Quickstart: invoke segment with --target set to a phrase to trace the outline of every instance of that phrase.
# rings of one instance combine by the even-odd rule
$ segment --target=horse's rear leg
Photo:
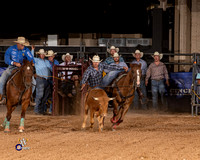
[[[22,107],[21,118],[19,128],[19,132],[23,132],[24,130],[24,125],[25,117],[25,113],[30,103],[30,99],[27,99],[22,102]]]
[[[11,107],[13,106],[10,105],[7,105],[7,114],[5,119],[2,125],[4,128],[5,126],[4,132],[6,133],[10,132],[10,121],[12,112],[15,110],[16,106]]]

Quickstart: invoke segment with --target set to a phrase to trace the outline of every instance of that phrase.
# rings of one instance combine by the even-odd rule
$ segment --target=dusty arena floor
[[[14,160],[18,159],[27,160],[35,160],[39,159],[48,160],[100,160],[146,160],[196,160],[200,159],[200,117],[193,117],[188,113],[181,114],[161,113],[137,111],[129,111],[126,116],[125,120],[117,129],[117,131],[111,131],[111,124],[109,120],[112,115],[112,111],[110,109],[106,119],[103,133],[99,133],[97,127],[97,122],[95,119],[95,126],[94,131],[90,131],[88,128],[84,131],[80,130],[83,118],[81,116],[42,116],[34,115],[31,109],[27,111],[25,123],[25,133],[18,133],[18,127],[20,119],[19,115],[20,107],[13,114],[11,121],[11,133],[7,134],[4,133],[2,127],[0,130],[0,160]],[[23,137],[26,141],[25,149],[17,151],[15,147]],[[2,124],[6,113],[5,106],[0,106],[0,121]]]

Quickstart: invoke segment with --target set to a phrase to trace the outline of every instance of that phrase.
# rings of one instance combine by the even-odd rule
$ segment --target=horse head
[[[130,64],[130,69],[129,73],[133,74],[132,75],[132,77],[133,83],[134,81],[137,85],[135,86],[140,87],[140,81],[142,73],[141,66],[141,64]]]
[[[22,76],[23,82],[24,83],[27,88],[28,86],[28,88],[32,86],[32,78],[34,69],[33,68],[33,61],[31,61],[31,62],[27,60],[23,60],[23,65],[21,67]]]

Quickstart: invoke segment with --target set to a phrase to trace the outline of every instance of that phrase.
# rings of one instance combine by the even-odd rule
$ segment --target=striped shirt
[[[159,65],[156,65],[154,62],[150,64],[147,70],[146,75],[146,76],[145,80],[148,81],[148,80],[151,76],[151,80],[161,80],[165,78],[167,80],[169,79],[168,72],[166,67],[164,63],[160,62]]]
[[[109,65],[103,62],[101,62],[100,64],[99,62],[98,71],[96,69],[95,70],[91,64],[84,73],[83,76],[81,83],[82,84],[86,84],[87,81],[89,85],[91,87],[102,85],[101,84],[102,80],[103,76],[102,77],[103,71],[104,69],[115,70],[122,70],[123,72],[123,67],[121,66],[113,65]]]

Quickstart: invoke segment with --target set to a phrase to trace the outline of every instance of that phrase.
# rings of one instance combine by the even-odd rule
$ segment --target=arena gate
[[[53,71],[53,111],[52,113],[54,116],[59,115],[77,115],[82,114],[83,109],[81,104],[83,104],[83,100],[82,98],[83,96],[81,91],[80,93],[80,85],[79,85],[74,88],[76,92],[76,93],[73,97],[69,97],[66,95],[60,93],[60,91],[62,83],[67,81],[72,78],[72,75],[78,75],[79,81],[82,79],[82,76],[84,72],[87,67],[87,63],[78,63],[73,65],[59,66],[54,66]],[[61,75],[63,75],[62,77],[61,79]]]

